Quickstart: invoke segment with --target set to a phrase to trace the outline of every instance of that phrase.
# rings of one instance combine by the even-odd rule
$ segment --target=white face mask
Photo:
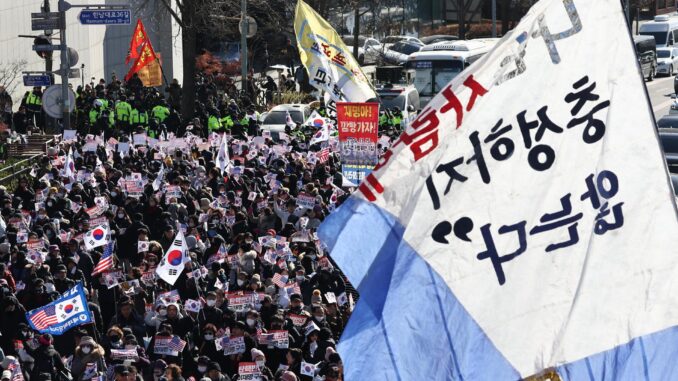
[[[82,348],[81,346],[81,351],[85,354],[89,354],[91,351],[91,347],[87,346],[83,346]]]
[[[304,276],[302,275],[298,275],[297,274],[296,279],[298,282],[302,282],[304,280]]]
[[[198,366],[198,368],[197,368],[200,373],[205,373],[207,369],[205,366]]]
[[[323,316],[315,316],[316,320],[320,322],[322,322],[325,318],[324,314]]]
[[[53,283],[45,283],[45,286],[46,292],[50,293],[55,291],[55,287]]]
[[[209,298],[206,302],[207,305],[211,307],[215,305],[216,304],[216,300],[210,299]]]
[[[244,283],[244,281],[239,279],[237,281],[237,285],[240,286],[242,286]]]
[[[214,339],[214,335],[212,334],[208,334],[204,335],[205,340],[206,340],[210,341]]]
[[[167,310],[165,309],[160,309],[159,311],[159,315],[162,316],[166,316],[167,314]]]
[[[256,321],[253,319],[248,318],[247,320],[246,318],[246,321],[247,325],[251,327],[255,325]]]
[[[316,351],[318,346],[317,342],[313,341],[315,342],[311,342],[309,348],[311,352],[315,352]]]
[[[259,360],[257,361],[256,362],[256,363],[259,368],[259,369],[263,369],[265,366],[265,361]]]

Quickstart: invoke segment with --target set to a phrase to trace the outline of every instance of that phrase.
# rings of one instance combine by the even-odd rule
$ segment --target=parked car
[[[673,76],[678,68],[678,48],[669,47],[667,48],[657,48],[657,75],[661,74],[669,76]]]
[[[455,41],[459,39],[459,37],[454,35],[431,35],[433,36],[429,36],[420,38],[421,42],[427,45],[445,41]]]
[[[358,57],[356,57],[360,65],[373,64],[377,62],[381,56],[382,45],[377,39],[360,36],[358,42],[359,45],[358,50]],[[354,40],[354,36],[345,36],[341,38],[351,53],[353,50]]]
[[[417,52],[421,50],[424,45],[413,41],[402,41],[397,43],[396,43],[389,48],[384,51],[384,60],[386,63],[398,65],[406,65],[409,55]]]
[[[663,148],[665,156],[669,169],[671,173],[678,173],[678,130],[670,128],[660,128],[658,132],[660,142]]]
[[[284,132],[287,124],[287,114],[288,112],[294,123],[298,124],[302,124],[307,120],[311,113],[310,107],[305,104],[282,104],[272,108],[271,111],[262,115],[261,131],[271,131],[271,137],[275,140],[279,140],[279,132]]]
[[[386,50],[396,43],[402,41],[406,41],[418,43],[423,45],[423,44],[419,39],[415,37],[405,36],[388,36],[381,40],[381,42]]]
[[[657,121],[657,128],[666,128],[677,129],[678,132],[678,114],[670,114],[662,117]]]
[[[640,35],[638,36],[634,36],[634,43],[642,74],[648,81],[652,81],[656,74],[657,69],[656,44],[653,36],[644,36]]]

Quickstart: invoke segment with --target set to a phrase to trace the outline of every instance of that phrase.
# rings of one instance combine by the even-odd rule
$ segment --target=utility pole
[[[496,0],[492,0],[491,3],[492,24],[492,37],[495,38],[497,37],[497,15]]]
[[[45,71],[47,72],[51,72],[53,67],[53,62],[52,55],[48,54],[45,59]],[[50,1],[48,0],[44,0],[43,11],[43,12],[48,13],[50,12]],[[48,38],[50,37],[52,33],[49,34],[45,33],[45,34]]]
[[[68,50],[66,38],[66,11],[68,10],[67,3],[63,0],[59,0],[59,12],[62,19],[60,30],[60,61],[61,89],[63,104],[62,102],[63,118],[63,130],[70,130],[70,103],[68,83],[69,72],[70,67]]]
[[[247,0],[241,0],[241,73],[242,79],[241,87],[242,91],[245,91],[247,87],[248,61],[247,36],[249,29],[247,13]]]

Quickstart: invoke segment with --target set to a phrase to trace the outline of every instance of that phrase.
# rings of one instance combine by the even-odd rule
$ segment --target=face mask
[[[111,197],[116,197],[117,196],[117,192],[110,192]]]
[[[246,242],[245,240],[246,244],[250,244],[250,245],[254,242],[251,240],[246,240]]]
[[[48,293],[54,292],[55,291],[55,287],[53,283],[45,283],[45,288]]]
[[[265,361],[264,361],[258,360],[260,361],[256,361],[256,363],[259,369],[263,369],[265,366]]]
[[[253,319],[248,319],[250,318],[246,319],[246,322],[248,326],[252,327],[257,322]]]
[[[212,334],[205,334],[204,336],[205,340],[210,341],[214,339],[214,335]]]
[[[130,345],[125,345],[125,349],[136,349],[137,346],[132,344],[128,344]]]
[[[45,219],[47,216],[43,214],[41,214],[36,217],[40,220],[41,220]]]
[[[77,270],[77,267],[72,267],[74,268],[71,268],[70,272],[71,274],[75,274]]]
[[[237,285],[240,286],[242,286],[244,283],[244,281],[239,279],[237,281]]]
[[[296,279],[298,282],[302,282],[304,280],[304,276],[302,275],[298,275],[297,274]]]
[[[167,310],[165,309],[160,309],[159,311],[159,315],[162,316],[166,316],[167,314]]]
[[[85,354],[87,354],[91,352],[91,347],[87,346],[83,346],[82,348],[81,346],[81,351]]]
[[[315,316],[315,319],[319,322],[323,322],[325,318],[325,316],[323,315],[321,316]]]
[[[126,215],[123,214],[119,214],[117,215],[119,219],[125,218],[123,217]]]
[[[197,368],[200,373],[205,373],[207,369],[207,367],[205,366],[198,366],[198,368]]]
[[[52,207],[53,205],[53,203],[52,202],[48,202],[47,205],[48,207]]]
[[[313,260],[315,260],[316,259],[316,255],[309,255],[309,258]]]
[[[311,342],[309,347],[311,352],[315,352],[318,346],[317,342],[313,341],[315,342]]]
[[[207,305],[211,307],[215,305],[216,304],[216,300],[210,299],[207,300]]]

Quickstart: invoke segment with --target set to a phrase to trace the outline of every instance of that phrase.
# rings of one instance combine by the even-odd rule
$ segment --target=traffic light
[[[34,39],[34,45],[38,46],[41,45],[53,45],[48,37],[44,35],[40,35]],[[52,56],[52,51],[36,51],[36,52],[41,58],[46,59],[51,58]]]

